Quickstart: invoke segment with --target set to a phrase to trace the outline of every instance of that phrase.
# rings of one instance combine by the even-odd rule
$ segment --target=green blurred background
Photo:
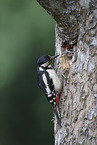
[[[42,55],[47,54],[54,55],[54,31],[55,23],[51,16],[34,0],[0,0],[0,145],[54,145],[53,126],[53,122],[51,122],[52,116],[53,118],[52,108],[47,101],[45,96],[42,91],[38,88],[37,81],[37,74],[36,76],[37,68],[37,59]]]

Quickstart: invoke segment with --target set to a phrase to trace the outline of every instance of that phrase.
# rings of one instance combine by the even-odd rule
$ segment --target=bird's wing
[[[46,96],[48,100],[52,105],[54,107],[56,104],[56,94],[54,88],[53,82],[51,77],[49,76],[48,72],[44,71],[45,72],[38,71],[38,84],[41,89],[42,89]]]
[[[40,90],[41,88],[46,95],[46,93],[45,85],[42,78],[42,76],[43,72],[39,71],[39,68],[37,71],[37,75],[38,85],[40,88]]]

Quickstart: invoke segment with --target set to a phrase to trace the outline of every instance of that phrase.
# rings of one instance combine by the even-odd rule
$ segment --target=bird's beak
[[[57,56],[51,56],[52,61],[53,60],[59,56],[60,55],[55,55]]]

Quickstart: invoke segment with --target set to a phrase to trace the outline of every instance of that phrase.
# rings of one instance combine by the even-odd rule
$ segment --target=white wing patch
[[[53,98],[51,101],[50,99],[50,103],[53,103]]]
[[[43,80],[46,86],[46,90],[49,95],[51,92],[51,91],[47,82],[47,78],[46,78],[45,74],[42,75],[43,79]],[[51,97],[50,95],[49,97]]]
[[[48,97],[52,97],[52,94],[49,94]]]
[[[39,67],[40,72],[41,71],[43,71],[45,70],[41,67]]]

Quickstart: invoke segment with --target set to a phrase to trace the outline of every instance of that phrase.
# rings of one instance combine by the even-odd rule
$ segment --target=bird
[[[61,119],[59,113],[58,107],[59,101],[59,97],[62,91],[62,84],[60,80],[52,66],[52,61],[60,55],[52,56],[48,55],[44,55],[40,57],[37,62],[37,76],[38,84],[40,88],[41,89],[42,89],[49,103],[52,105],[54,114],[56,115],[58,125],[61,126]]]
[[[72,51],[72,46],[68,44],[66,45],[66,49],[70,51],[71,49]]]
[[[66,50],[61,53],[63,57],[64,56],[73,56],[74,52],[73,48],[74,46],[75,45],[71,42],[72,43],[65,41],[62,46],[62,47]]]

